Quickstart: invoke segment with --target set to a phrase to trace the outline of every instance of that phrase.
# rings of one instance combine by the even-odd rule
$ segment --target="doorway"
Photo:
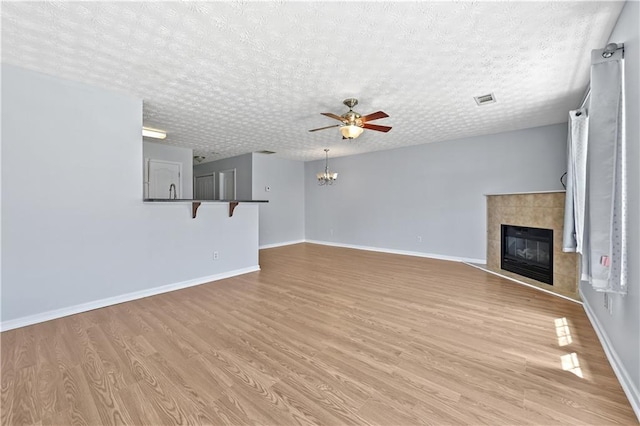
[[[211,173],[206,175],[196,176],[194,180],[194,199],[203,200],[215,200],[215,174]]]
[[[178,162],[174,162],[152,159],[147,159],[147,179],[145,187],[145,198],[156,199],[180,199],[182,192],[181,176],[182,172],[182,164]]]
[[[236,169],[232,169],[230,170],[220,171],[218,174],[218,195],[217,199],[224,200],[236,200]]]

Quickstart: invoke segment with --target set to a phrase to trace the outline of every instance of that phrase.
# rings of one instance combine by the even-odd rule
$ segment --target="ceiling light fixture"
[[[193,157],[193,160],[198,163],[200,163],[204,160],[205,160],[206,157],[198,155],[197,155]]]
[[[363,133],[364,129],[354,124],[347,124],[349,125],[342,126],[340,129],[341,132],[343,137],[349,139],[354,139],[361,135]]]
[[[148,127],[143,127],[142,129],[142,133],[143,137],[146,137],[158,139],[165,139],[166,137],[166,131],[158,129],[156,129]]]
[[[333,172],[329,172],[328,165],[328,155],[329,149],[324,149],[326,158],[325,159],[325,168],[324,173],[317,173],[318,185],[332,185],[336,179],[337,181],[338,173]]]

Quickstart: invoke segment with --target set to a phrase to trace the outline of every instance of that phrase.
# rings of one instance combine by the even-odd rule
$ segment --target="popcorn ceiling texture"
[[[308,161],[323,158],[325,146],[331,148],[332,157],[564,122],[569,110],[577,107],[589,81],[590,49],[603,47],[622,8],[623,2],[374,2],[370,3],[340,2],[2,2],[2,62],[114,90],[144,99],[144,125],[168,130],[167,144],[189,147],[209,161],[265,149],[275,151],[279,157]],[[394,127],[388,134],[366,130],[356,141],[343,141],[337,128],[308,134],[309,129],[337,124],[319,112],[345,113],[343,98],[357,97],[361,103],[354,109],[364,115],[381,109],[391,116],[374,123]],[[493,92],[499,102],[478,108],[472,97]]]

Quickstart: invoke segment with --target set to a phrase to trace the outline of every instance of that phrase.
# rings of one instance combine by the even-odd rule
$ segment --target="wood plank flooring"
[[[460,263],[304,244],[261,251],[259,272],[118,305],[1,333],[1,425],[42,424],[233,424],[302,425],[535,424],[637,424],[637,420],[580,305],[539,292]]]

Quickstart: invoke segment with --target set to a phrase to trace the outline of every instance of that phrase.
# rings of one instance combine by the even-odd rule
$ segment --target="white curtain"
[[[583,253],[583,243],[585,208],[587,152],[588,136],[588,112],[586,108],[570,111],[568,124],[567,155],[568,162],[567,171],[565,209],[563,236],[563,251]]]
[[[611,58],[603,58],[601,49],[592,51],[591,83],[591,96],[588,110],[589,116],[585,188],[585,210],[582,240],[582,280],[590,283],[595,290],[627,294],[627,258],[626,245],[627,241],[626,208],[627,203],[626,188],[626,161],[624,95],[624,68],[623,49],[618,49]]]

